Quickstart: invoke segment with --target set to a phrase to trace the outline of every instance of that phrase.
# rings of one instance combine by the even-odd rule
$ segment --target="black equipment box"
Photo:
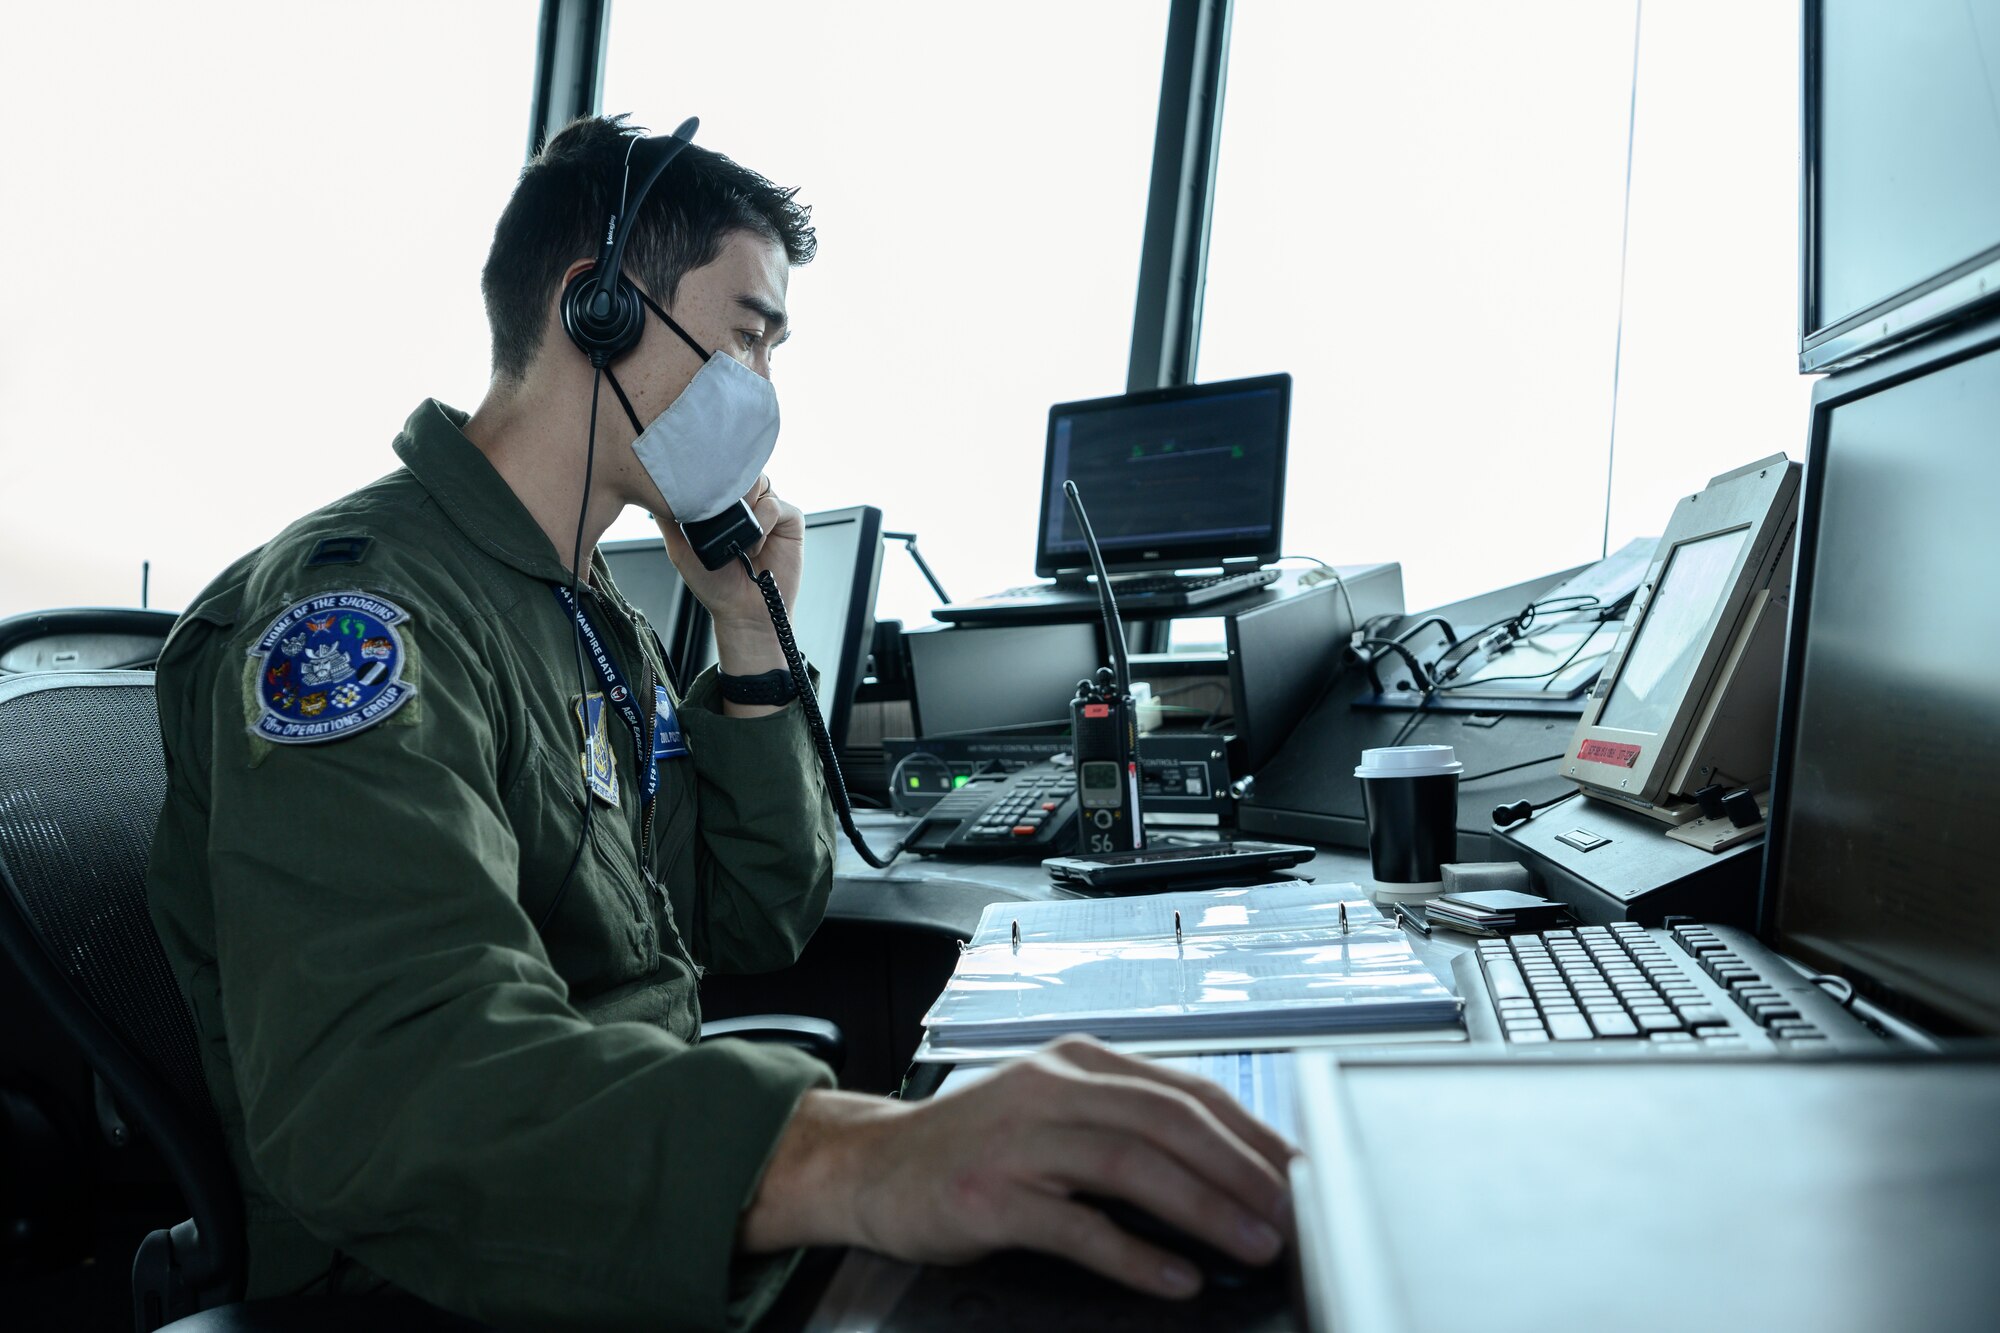
[[[1011,771],[1071,751],[1067,735],[1026,737],[1002,733],[983,736],[884,739],[883,745],[890,772],[895,775],[890,794],[896,811],[907,814],[923,813],[976,771]],[[1228,735],[1194,732],[1159,732],[1139,737],[1142,806],[1149,816],[1166,815],[1192,823],[1232,823],[1235,805],[1229,794]],[[942,763],[900,761],[914,753],[931,755]]]
[[[1564,902],[1584,924],[1599,925],[1628,919],[1655,928],[1669,915],[1691,916],[1703,922],[1755,928],[1764,836],[1714,854],[1668,837],[1667,826],[1644,815],[1577,796],[1508,829],[1492,829],[1492,859],[1518,861],[1526,867],[1540,894]]]

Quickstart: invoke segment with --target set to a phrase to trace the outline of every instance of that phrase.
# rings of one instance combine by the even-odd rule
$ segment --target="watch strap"
[[[790,671],[782,667],[753,675],[739,676],[718,672],[718,681],[721,695],[725,701],[744,705],[775,706],[787,703],[798,695],[798,687]]]

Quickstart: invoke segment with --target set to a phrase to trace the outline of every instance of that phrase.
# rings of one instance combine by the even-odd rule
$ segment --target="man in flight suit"
[[[720,666],[675,695],[654,633],[609,581],[594,543],[627,504],[671,515],[632,441],[682,395],[702,365],[688,342],[720,351],[768,380],[772,349],[785,338],[788,272],[815,248],[806,210],[758,175],[697,147],[677,158],[632,226],[624,270],[659,309],[613,374],[631,414],[601,412],[587,441],[594,376],[557,317],[563,285],[591,267],[631,132],[597,117],[567,128],[528,166],[498,226],[482,282],[494,335],[494,380],[473,415],[427,400],[396,437],[397,471],[299,520],[216,578],[178,623],[158,669],[159,705],[170,779],[148,884],[155,920],[202,1039],[205,1071],[246,1200],[252,1296],[400,1290],[507,1328],[734,1328],[755,1321],[805,1244],[855,1244],[918,1261],[956,1261],[1014,1245],[1051,1250],[1160,1296],[1192,1295],[1199,1275],[1069,1196],[1115,1193],[1253,1263],[1279,1251],[1287,1148],[1213,1087],[1071,1040],[937,1103],[907,1104],[832,1091],[829,1070],[796,1050],[729,1041],[698,1045],[700,974],[786,967],[822,918],[835,864],[829,800],[798,703],[743,702],[784,661],[758,590],[738,566],[704,570],[673,523],[661,522],[670,556],[714,620]],[[747,498],[768,536],[752,555],[790,600],[799,585],[802,519],[761,477]]]

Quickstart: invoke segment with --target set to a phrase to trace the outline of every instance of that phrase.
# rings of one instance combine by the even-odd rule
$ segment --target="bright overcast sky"
[[[137,604],[141,561],[153,561],[153,604],[178,609],[220,568],[300,514],[396,466],[389,440],[425,395],[473,407],[487,368],[477,271],[525,147],[536,7],[532,0],[177,5],[79,0],[11,8],[0,56],[0,105],[14,134],[0,235],[9,292],[0,320],[0,614],[67,604]],[[1423,6],[1242,0],[1234,26],[1201,377],[1292,371],[1297,381],[1286,546],[1337,562],[1401,559],[1412,606],[1433,604],[1596,557],[1604,538],[1634,9],[1629,0],[1455,0]],[[807,509],[871,502],[912,530],[955,596],[988,592],[1029,577],[1047,406],[1123,390],[1164,28],[1165,0],[955,5],[920,3],[709,5],[622,0],[614,8],[605,105],[661,128],[698,113],[703,141],[802,191],[821,224],[822,258],[792,281],[797,336],[776,362],[786,424],[772,474]],[[1794,0],[1657,0],[1644,11],[1611,541],[1660,530],[1677,496],[1737,463],[1802,446],[1806,384],[1795,372],[1797,21]],[[898,550],[885,559],[881,614],[923,621],[931,598]],[[85,32],[91,59],[57,60]]]

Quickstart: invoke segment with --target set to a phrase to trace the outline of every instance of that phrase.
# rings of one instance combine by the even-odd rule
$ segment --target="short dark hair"
[[[578,259],[595,257],[604,220],[617,207],[629,136],[645,133],[622,116],[578,118],[552,138],[525,168],[497,226],[480,282],[492,335],[492,370],[498,379],[523,377],[540,346],[548,310],[566,269]],[[796,189],[785,189],[718,153],[690,145],[668,167],[647,198],[629,234],[624,269],[662,304],[672,304],[683,275],[714,261],[730,233],[746,230],[781,244],[793,266],[808,263],[817,251],[809,207],[795,202]]]

